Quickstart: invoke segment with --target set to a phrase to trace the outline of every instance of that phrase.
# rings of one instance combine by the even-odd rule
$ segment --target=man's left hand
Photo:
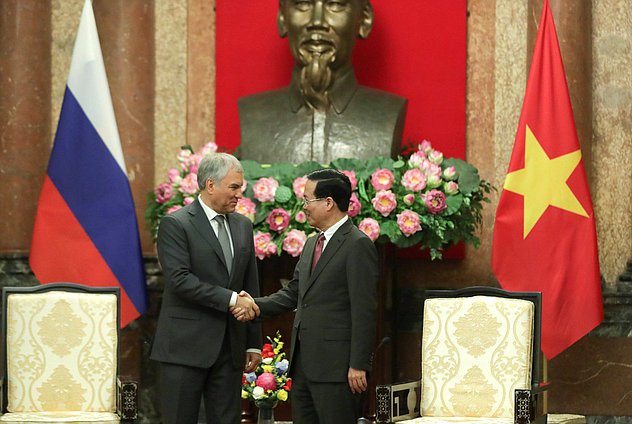
[[[254,372],[257,367],[261,362],[262,358],[261,354],[254,352],[246,352],[246,360],[245,365],[244,372],[248,373],[250,372]]]
[[[349,368],[348,375],[348,382],[349,386],[354,394],[358,394],[363,392],[367,390],[368,386],[366,376],[366,372],[367,371],[353,368]]]

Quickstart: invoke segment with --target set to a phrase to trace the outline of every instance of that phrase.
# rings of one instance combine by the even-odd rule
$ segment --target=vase
[[[257,424],[275,424],[274,415],[274,408],[277,404],[270,404],[262,403],[257,405],[259,409]]]

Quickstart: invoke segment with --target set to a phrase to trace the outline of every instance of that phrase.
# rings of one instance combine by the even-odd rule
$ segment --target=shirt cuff
[[[238,294],[237,293],[233,291],[231,297],[230,301],[229,302],[229,307],[232,307],[236,305],[237,301]]]
[[[256,353],[260,355],[261,355],[261,349],[257,349],[251,348],[252,349],[247,349],[246,352],[249,353]]]

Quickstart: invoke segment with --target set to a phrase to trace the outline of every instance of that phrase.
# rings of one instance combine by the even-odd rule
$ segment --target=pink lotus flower
[[[195,199],[195,197],[185,197],[183,201],[183,203],[185,206],[191,204]]]
[[[203,157],[203,155],[202,155],[198,153],[191,155],[188,161],[187,160],[188,167],[188,171],[192,173],[196,173],[197,174],[199,166],[199,164],[201,161]]]
[[[191,194],[189,195],[195,194],[198,190],[197,174],[193,173],[188,173],[182,180],[180,184],[179,191],[185,194]]]
[[[424,152],[420,151],[415,151],[410,157],[408,161],[409,166],[412,167],[419,168],[424,161],[428,159],[427,158]]]
[[[410,193],[407,193],[403,198],[404,203],[408,206],[410,206],[414,203],[415,199],[415,195]]]
[[[282,246],[283,250],[292,256],[296,257],[300,255],[303,249],[305,243],[307,239],[305,232],[295,229],[288,231],[284,239]]]
[[[428,158],[431,162],[436,164],[439,165],[443,162],[443,153],[437,150],[434,150],[428,154]]]
[[[256,385],[263,388],[265,390],[273,390],[277,388],[277,385],[276,380],[274,374],[273,374],[269,372],[264,372],[258,377],[256,381]]]
[[[415,168],[406,171],[402,177],[401,184],[408,190],[415,192],[419,192],[426,187],[427,180],[425,174],[419,169]]]
[[[304,198],[304,195],[305,185],[307,181],[307,177],[305,176],[301,176],[303,177],[298,177],[294,180],[293,185],[293,190],[297,198],[302,199]]]
[[[372,200],[373,208],[378,211],[382,216],[386,217],[396,208],[397,204],[396,198],[393,192],[389,190],[382,190],[377,192],[375,196]]]
[[[421,168],[424,172],[427,177],[432,175],[436,175],[440,178],[442,174],[442,170],[440,166],[428,160],[427,160],[422,163]]]
[[[434,189],[422,195],[422,198],[429,212],[433,214],[438,214],[447,208],[445,194],[438,190]]]
[[[376,241],[380,234],[380,228],[379,224],[375,219],[371,218],[365,218],[360,222],[358,226],[359,230],[366,234],[372,241]]]
[[[451,166],[443,170],[443,177],[445,180],[452,181],[456,179],[456,171],[454,166]]]
[[[173,190],[171,184],[167,183],[161,183],[155,190],[156,201],[161,204],[165,203],[173,197]]]
[[[399,227],[403,234],[407,237],[421,230],[419,215],[415,212],[410,210],[404,210],[403,212],[397,215],[397,223]]]
[[[174,205],[167,209],[166,214],[171,214],[176,211],[182,208],[182,206],[180,205]]]
[[[459,190],[459,188],[457,183],[453,181],[443,182],[443,187],[446,194],[453,195],[457,194]]]
[[[355,173],[355,171],[351,170],[352,171],[344,170],[340,171],[349,178],[351,185],[352,192],[357,186],[357,179]]]
[[[181,168],[184,170],[188,170],[189,166],[190,157],[194,154],[192,151],[188,149],[181,149],[177,156],[177,159],[180,163]]]
[[[272,242],[272,237],[270,233],[265,233],[258,231],[254,236],[254,240],[255,254],[258,259],[262,260],[274,254],[276,254],[277,250],[276,244]]]
[[[419,150],[423,151],[427,156],[433,149],[430,141],[424,139],[419,146]]]
[[[178,183],[181,179],[180,172],[178,169],[174,168],[170,168],[167,173],[169,182],[174,183]]]
[[[349,207],[348,212],[347,210],[347,215],[352,218],[356,216],[360,213],[362,206],[360,202],[355,193],[352,193],[350,200]]]
[[[390,170],[386,169],[377,169],[371,176],[371,183],[376,191],[381,190],[388,190],[391,188],[395,178],[393,174]]]
[[[256,206],[252,200],[246,197],[243,197],[238,200],[235,211],[249,218],[251,222],[255,222],[254,221],[256,210]]]
[[[299,223],[305,223],[307,220],[307,216],[305,212],[303,211],[298,211],[295,216],[295,221]]]
[[[442,183],[441,174],[431,174],[427,176],[427,180],[426,187],[429,188],[433,189],[440,186]]]
[[[290,215],[285,209],[281,208],[277,208],[272,210],[266,219],[266,221],[269,225],[271,230],[279,232],[282,231],[288,227],[290,220]]]
[[[217,152],[218,148],[217,144],[213,141],[210,141],[204,145],[201,150],[201,155],[204,156],[208,154]]]
[[[270,202],[274,200],[276,191],[280,184],[274,178],[268,177],[263,177],[256,182],[253,187],[254,196],[258,201],[263,202]]]

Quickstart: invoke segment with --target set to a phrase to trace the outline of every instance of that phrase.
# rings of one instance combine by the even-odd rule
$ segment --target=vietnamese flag
[[[548,0],[544,0],[543,10],[527,84],[523,106],[507,175],[496,214],[493,238],[492,264],[494,273],[503,288],[513,291],[541,291],[543,300],[542,327],[542,349],[546,357],[551,359],[585,335],[603,320],[603,311],[594,216],[554,23]]]

